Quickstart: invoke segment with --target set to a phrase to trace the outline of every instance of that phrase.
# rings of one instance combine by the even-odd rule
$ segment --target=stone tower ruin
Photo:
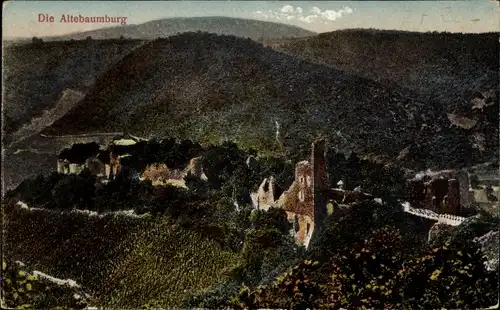
[[[317,140],[312,145],[312,149],[311,160],[313,176],[312,178],[313,192],[314,216],[314,224],[316,233],[321,229],[321,225],[327,214],[328,193],[329,187],[328,177],[326,169],[326,159],[325,155],[326,149],[326,144],[324,140]]]

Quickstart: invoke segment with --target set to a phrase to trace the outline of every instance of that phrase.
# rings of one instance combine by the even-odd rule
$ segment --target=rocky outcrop
[[[447,113],[448,120],[449,120],[451,124],[461,128],[469,130],[475,127],[478,121],[477,119],[468,117],[457,113]]]

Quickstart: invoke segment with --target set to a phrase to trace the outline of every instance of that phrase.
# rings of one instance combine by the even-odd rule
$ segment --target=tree
[[[259,308],[276,309],[297,309],[316,308],[323,295],[320,287],[312,279],[312,274],[318,265],[318,262],[314,262],[309,260],[305,260],[287,272],[277,278],[267,286],[259,286],[255,289],[251,289],[246,286],[241,287],[238,295],[230,300],[230,307],[237,309],[255,309]]]
[[[279,208],[271,208],[268,210],[257,210],[252,213],[251,220],[252,223],[256,229],[276,229],[283,234],[287,234],[292,227],[287,218],[286,213],[283,209]]]
[[[395,287],[402,298],[406,308],[423,308],[427,309],[434,308],[486,308],[498,302],[498,273],[487,271],[484,265],[484,257],[479,248],[471,242],[465,243],[447,242],[440,246],[432,246],[427,248],[418,258],[407,261],[402,266],[395,281]]]
[[[348,308],[352,307],[357,309],[376,308],[388,309],[398,298],[393,286],[395,276],[403,260],[404,245],[401,236],[397,230],[388,227],[376,231],[362,243],[353,247],[349,252],[338,254],[330,270],[330,279],[324,287],[326,297],[325,304],[332,308]]]
[[[471,188],[475,189],[479,189],[479,186],[480,182],[478,176],[475,174],[471,174],[470,180],[470,184]]]
[[[37,37],[33,37],[32,39],[32,43],[36,45],[41,45],[43,43],[43,39]]]

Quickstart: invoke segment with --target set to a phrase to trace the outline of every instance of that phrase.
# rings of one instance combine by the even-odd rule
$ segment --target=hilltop
[[[312,37],[281,40],[268,40],[265,44],[279,51],[384,83],[402,86],[417,92],[423,100],[432,99],[443,103],[451,110],[468,104],[476,91],[482,91],[497,86],[499,65],[498,59],[499,51],[498,33],[487,33],[475,34],[428,32],[427,33],[390,30],[362,29],[347,29],[320,34]]]
[[[26,43],[12,44],[4,49],[4,88],[2,136],[10,134],[19,129],[22,125],[30,122],[33,117],[43,117],[44,111],[54,108],[58,102],[65,102],[64,90],[68,88],[84,94],[93,84],[98,76],[123,56],[142,43],[138,40],[108,40],[104,41],[89,41],[45,42],[40,44]],[[67,104],[74,105],[72,101]],[[64,106],[59,108],[65,110]]]
[[[157,20],[135,25],[127,25],[76,33],[58,37],[50,38],[58,40],[83,39],[90,35],[93,39],[111,39],[123,36],[127,38],[147,40],[170,36],[185,32],[194,32],[199,31],[255,39],[253,40],[303,37],[317,34],[294,26],[277,23],[246,19],[212,16],[214,17],[196,17],[170,18]]]
[[[311,141],[319,135],[325,135],[333,146],[366,154],[371,153],[395,157],[405,148],[417,144],[423,150],[419,161],[438,166],[458,164],[464,165],[474,160],[473,151],[463,131],[451,127],[446,115],[447,109],[439,104],[418,101],[418,94],[394,85],[390,87],[378,82],[278,52],[247,39],[203,33],[186,33],[168,38],[155,40],[136,49],[99,77],[79,107],[72,110],[44,132],[50,134],[70,134],[99,131],[103,132],[126,131],[145,137],[152,135],[188,138],[205,143],[219,143],[225,140],[233,140],[241,145],[263,151],[275,151],[283,146],[292,154],[300,154],[302,150],[307,150]]]

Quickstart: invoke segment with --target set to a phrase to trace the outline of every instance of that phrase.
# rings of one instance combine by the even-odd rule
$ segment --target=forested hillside
[[[205,144],[231,140],[243,147],[251,147],[261,152],[283,152],[283,147],[288,154],[305,154],[313,140],[320,135],[326,136],[332,146],[345,150],[354,150],[363,154],[374,154],[394,158],[406,148],[416,146],[420,153],[419,161],[427,167],[465,165],[482,160],[492,154],[482,154],[473,148],[467,132],[459,128],[450,128],[445,107],[434,101],[422,102],[415,93],[382,84],[341,71],[275,52],[252,41],[229,36],[206,34],[187,33],[165,39],[156,40],[135,50],[101,76],[78,108],[71,111],[44,132],[51,134],[69,134],[100,131],[104,132],[129,131],[140,136],[163,135],[192,139]]]
[[[20,128],[20,126],[30,121],[33,117],[42,115],[43,111],[52,108],[63,95],[63,91],[68,88],[84,93],[93,85],[99,75],[106,71],[113,64],[133,49],[142,43],[138,40],[107,40],[105,41],[81,41],[25,43],[12,45],[5,48],[3,60],[4,87],[2,108],[3,114],[3,134],[9,134]]]

